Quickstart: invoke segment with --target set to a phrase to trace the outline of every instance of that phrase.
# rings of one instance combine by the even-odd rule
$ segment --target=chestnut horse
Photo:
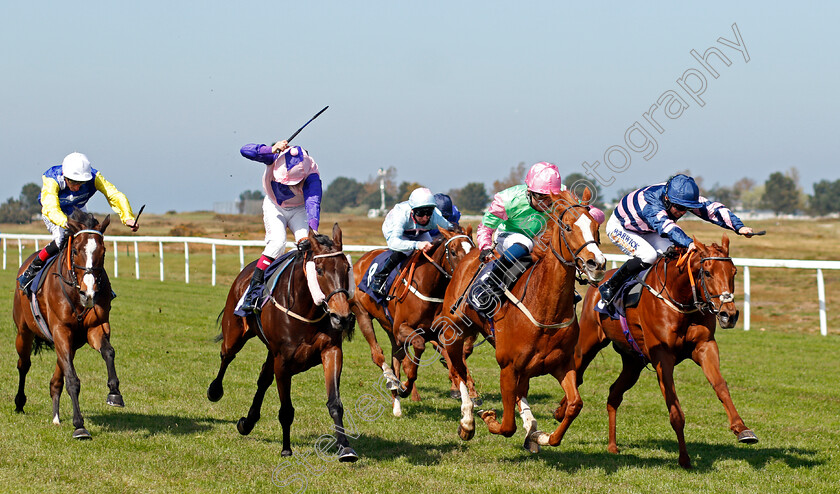
[[[334,422],[339,461],[354,462],[359,458],[348,443],[343,422],[344,409],[340,398],[339,389],[343,360],[342,341],[350,338],[355,327],[355,320],[350,308],[353,287],[350,261],[342,251],[342,231],[335,223],[332,238],[309,231],[308,244],[304,241],[300,252],[289,267],[277,279],[276,287],[259,315],[237,316],[234,311],[251,278],[255,262],[248,265],[233,282],[221,318],[221,365],[217,376],[208,388],[208,399],[215,402],[221,399],[224,393],[222,381],[228,366],[248,339],[258,336],[268,350],[257,381],[257,390],[247,416],[239,419],[236,429],[243,435],[249,434],[258,420],[265,392],[275,379],[281,404],[278,417],[283,429],[282,456],[291,456],[290,428],[294,418],[294,409],[291,399],[291,377],[319,364],[323,365],[328,398],[327,407]]]
[[[723,328],[733,328],[737,321],[738,312],[734,304],[734,282],[736,268],[729,256],[729,238],[724,234],[721,245],[704,246],[695,239],[696,251],[686,254],[686,249],[677,249],[683,256],[679,261],[672,256],[660,257],[647,274],[638,306],[625,309],[630,338],[625,337],[620,322],[595,311],[594,306],[601,300],[597,287],[590,288],[586,294],[580,322],[581,328],[577,354],[578,384],[582,383],[585,370],[597,353],[611,342],[622,358],[622,370],[610,389],[607,404],[609,420],[609,451],[617,454],[616,435],[616,414],[625,393],[636,383],[642,369],[649,363],[655,368],[661,389],[669,412],[670,422],[677,436],[679,447],[679,464],[686,469],[691,467],[684,436],[685,417],[676,394],[673,376],[674,366],[688,357],[699,365],[724,407],[732,430],[739,442],[752,443],[759,441],[754,433],[747,428],[734,406],[726,382],[720,373],[719,350],[715,338],[716,318]],[[566,406],[563,401],[555,414],[562,415]]]
[[[574,361],[574,349],[579,335],[574,303],[574,285],[577,274],[582,281],[597,282],[604,277],[606,260],[599,248],[599,224],[590,216],[588,208],[591,192],[587,188],[580,200],[568,190],[551,197],[552,203],[543,232],[534,239],[535,246],[532,255],[536,262],[524,272],[506,295],[513,303],[499,304],[491,322],[481,318],[463,300],[476,272],[481,269],[478,253],[470,254],[459,264],[447,289],[441,315],[434,324],[441,331],[440,342],[445,343],[450,362],[450,379],[460,385],[462,404],[458,433],[463,440],[470,440],[474,434],[473,403],[469,399],[464,344],[480,332],[495,344],[497,361],[501,369],[500,386],[504,410],[502,422],[498,422],[494,411],[479,412],[491,432],[509,437],[515,432],[514,407],[519,405],[526,430],[525,447],[533,451],[539,451],[539,444],[559,445],[563,435],[583,405],[578,392]],[[530,378],[550,374],[558,380],[571,406],[555,432],[550,436],[539,432],[527,402]]]
[[[54,348],[57,360],[56,368],[50,382],[50,393],[53,405],[53,423],[59,426],[59,399],[65,384],[72,403],[74,431],[72,437],[79,439],[90,439],[91,435],[85,428],[79,404],[80,382],[73,363],[76,351],[87,343],[101,354],[106,364],[109,392],[105,403],[118,407],[124,406],[114,362],[115,352],[110,342],[111,327],[109,321],[112,293],[109,278],[104,269],[105,247],[103,235],[110,222],[109,215],[100,223],[90,214],[77,210],[68,218],[67,233],[57,259],[42,271],[43,283],[36,296],[45,327],[43,330],[36,321],[30,302],[21,290],[15,288],[13,316],[17,329],[16,347],[18,354],[19,387],[15,399],[16,411],[22,413],[26,402],[25,389],[26,375],[30,368],[33,345],[36,351],[43,346]],[[19,276],[35,256],[31,255],[21,267]]]
[[[417,250],[406,264],[406,271],[396,278],[390,290],[394,297],[389,300],[387,310],[378,304],[366,293],[359,291],[354,298],[352,308],[371,350],[371,358],[378,369],[382,370],[386,385],[394,397],[392,413],[396,416],[401,416],[400,398],[405,398],[411,393],[416,394],[415,382],[419,363],[427,341],[435,341],[435,335],[431,330],[432,323],[441,305],[446,287],[459,260],[476,247],[471,238],[472,227],[468,226],[466,231],[455,231],[441,230],[441,236],[436,238],[428,255]],[[392,365],[386,364],[383,352],[376,338],[371,318],[376,319],[387,333],[391,343]],[[360,280],[365,276],[372,262],[384,249],[379,249],[364,254],[353,267],[355,279]],[[405,369],[407,379],[405,383],[399,382],[400,365]],[[410,273],[411,289],[407,285]]]

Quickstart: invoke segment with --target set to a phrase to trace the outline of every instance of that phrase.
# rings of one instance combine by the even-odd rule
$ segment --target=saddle
[[[501,304],[505,303],[506,298],[503,294],[504,289],[510,289],[534,262],[529,254],[518,259],[511,268],[502,270],[499,277],[493,275],[485,277],[488,273],[492,273],[500,259],[494,259],[479,269],[474,279],[467,288],[466,295],[466,303],[485,319],[492,320],[492,316],[497,312]]]
[[[382,267],[392,252],[386,250],[374,258],[365,274],[357,285],[360,290],[370,296],[376,304],[386,307],[388,298],[373,291],[369,285],[373,282],[374,276],[382,272]],[[410,256],[398,264],[389,274],[386,280],[383,291],[389,293],[394,282],[407,263],[414,257]]]
[[[644,287],[643,283],[650,268],[648,268],[635,276],[628,278],[622,286],[618,290],[613,302],[606,305],[602,299],[594,307],[597,312],[607,315],[613,319],[618,320],[626,316],[626,308],[636,308],[640,300],[642,291]]]
[[[35,276],[33,280],[27,287],[24,291],[25,296],[28,297],[38,292],[40,288],[43,284],[45,278],[44,276],[50,266],[57,260],[60,255],[56,254],[49,257],[45,262],[43,266]]]
[[[273,292],[279,278],[288,266],[292,265],[295,260],[301,252],[300,250],[292,250],[280,256],[271,263],[265,270],[265,283],[260,287],[255,288],[261,291],[257,306],[262,307],[268,300]],[[245,317],[249,315],[241,309],[244,299],[247,294],[247,289],[240,298],[234,311],[234,314],[241,317]]]

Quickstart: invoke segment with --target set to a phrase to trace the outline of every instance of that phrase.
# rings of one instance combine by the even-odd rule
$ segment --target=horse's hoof
[[[344,448],[338,447],[340,448],[339,459],[340,462],[356,462],[359,458],[355,451],[349,446]]]
[[[89,432],[83,427],[77,429],[73,432],[72,437],[75,439],[83,440],[87,440],[92,439],[92,438]]]
[[[400,385],[400,386],[397,391],[398,394],[400,398],[404,398],[408,397],[411,393],[411,389],[407,387]]]
[[[758,442],[758,439],[754,432],[749,429],[745,429],[745,430],[738,434],[737,438],[739,442],[747,444],[753,444]]]
[[[450,396],[451,398],[456,400],[460,400],[461,396],[460,391],[458,390],[450,390]]]
[[[524,440],[523,448],[531,453],[536,454],[541,451],[541,447],[536,441],[532,441],[530,435],[526,435],[525,442]]]
[[[292,451],[289,449],[283,449],[281,452],[281,457],[288,457],[293,455]]]
[[[459,422],[458,430],[458,434],[461,439],[465,441],[469,441],[473,438],[475,433],[475,429],[470,430],[466,430]]]
[[[216,386],[215,383],[211,383],[211,384],[208,388],[207,393],[207,397],[209,401],[214,402],[218,402],[222,398],[224,394],[224,390],[222,386]]]
[[[397,391],[401,388],[401,383],[398,381],[386,380],[386,386],[389,391]]]
[[[106,400],[106,404],[116,407],[123,407],[125,406],[123,398],[120,394],[109,394]]]
[[[249,434],[253,429],[253,425],[249,425],[247,420],[245,417],[241,417],[238,421],[236,425],[237,429],[240,434],[244,436]],[[291,452],[288,454],[291,455]]]
[[[477,407],[482,405],[483,403],[483,399],[480,397],[473,397],[472,400],[474,407]]]

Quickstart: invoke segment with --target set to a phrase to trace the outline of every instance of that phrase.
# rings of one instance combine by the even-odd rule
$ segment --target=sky
[[[706,186],[732,184],[744,176],[763,184],[770,173],[798,168],[802,188],[809,194],[815,181],[840,179],[835,144],[840,126],[838,34],[839,7],[831,3],[723,2],[400,1],[335,2],[327,1],[270,2],[152,1],[4,2],[0,10],[0,144],[3,158],[0,202],[19,195],[21,187],[74,151],[86,153],[94,167],[128,196],[136,211],[142,203],[151,212],[211,210],[214,202],[235,201],[242,191],[259,188],[263,165],[242,158],[238,150],[246,143],[269,143],[286,138],[325,105],[331,107],[292,141],[306,148],[318,163],[325,187],[339,175],[367,181],[380,168],[395,167],[398,181],[418,182],[438,192],[503,178],[520,162],[551,161],[564,174],[598,172],[606,199],[620,190],[662,181],[675,172],[689,169]],[[88,205],[95,212],[109,209],[101,196]],[[691,54],[708,55],[707,68]]]

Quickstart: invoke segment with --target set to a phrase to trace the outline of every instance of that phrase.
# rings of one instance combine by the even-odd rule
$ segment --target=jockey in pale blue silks
[[[428,231],[435,228],[452,229],[452,224],[443,217],[436,207],[435,197],[428,188],[417,188],[410,195],[408,200],[397,204],[386,216],[382,228],[390,254],[369,285],[372,291],[383,296],[387,295],[384,291],[388,275],[391,271],[411,253],[415,250],[426,252],[431,248],[432,237]]]
[[[754,234],[752,228],[746,227],[734,213],[719,202],[708,200],[700,195],[699,189],[693,178],[679,173],[666,182],[653,185],[633,191],[620,200],[606,226],[607,237],[630,257],[599,289],[604,303],[610,303],[626,280],[648,268],[654,263],[657,257],[674,244],[691,250],[695,248],[693,240],[675,223],[689,211],[704,220],[748,237]]]

